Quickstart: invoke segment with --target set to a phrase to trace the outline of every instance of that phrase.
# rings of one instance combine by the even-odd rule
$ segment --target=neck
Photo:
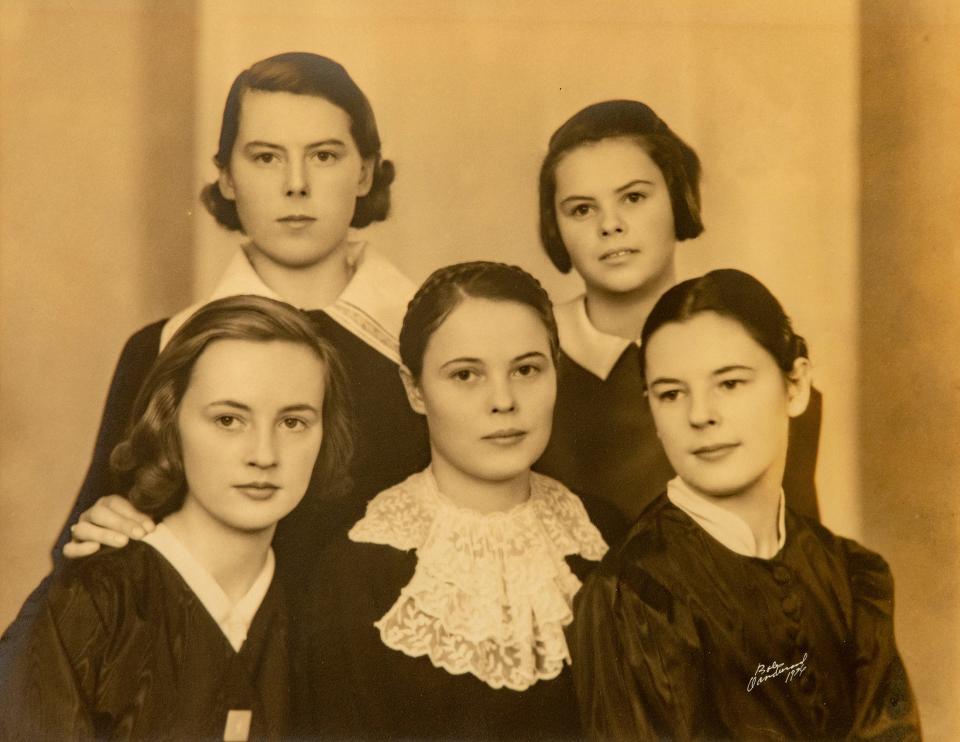
[[[776,554],[779,541],[779,513],[780,495],[782,488],[783,464],[763,474],[758,480],[739,492],[722,496],[705,494],[692,487],[692,491],[708,500],[713,504],[736,515],[744,521],[752,532],[757,549],[757,555],[770,556]]]
[[[335,302],[343,291],[352,276],[352,269],[347,260],[347,250],[349,243],[344,241],[321,260],[306,266],[289,266],[275,262],[254,247],[246,247],[245,251],[255,271],[268,287],[277,293],[287,302],[301,309],[322,309]]]
[[[263,568],[275,529],[275,525],[263,530],[247,532],[231,528],[215,520],[188,496],[182,509],[166,517],[163,521],[220,586],[232,602],[236,603],[247,593]]]
[[[634,341],[639,338],[644,324],[652,309],[662,294],[676,283],[676,268],[671,262],[669,269],[660,274],[655,281],[645,284],[630,292],[609,292],[595,286],[586,286],[586,307],[588,316],[592,325],[601,332]]]
[[[432,469],[440,490],[446,497],[457,505],[481,513],[486,513],[506,511],[526,501],[530,495],[530,473],[529,469],[514,477],[500,481],[491,481],[478,479],[458,470],[440,457],[433,450]]]

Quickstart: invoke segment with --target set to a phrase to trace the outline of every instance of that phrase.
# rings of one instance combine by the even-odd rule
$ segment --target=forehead
[[[637,179],[664,184],[663,174],[638,141],[632,137],[615,137],[582,144],[562,155],[556,167],[557,196],[562,198],[582,189],[606,190],[611,187],[615,188]]]
[[[342,108],[319,96],[249,89],[243,92],[240,108],[240,117],[237,141],[241,144],[252,141],[264,141],[272,143],[291,143],[300,144],[334,138],[351,144],[353,140],[350,132],[351,118]]]
[[[671,322],[662,326],[649,338],[645,352],[646,374],[649,382],[661,377],[681,379],[691,379],[712,374],[719,369],[731,366],[746,366],[758,369],[769,367],[775,368],[775,362],[766,350],[755,341],[739,321],[713,312],[704,312],[682,322]]]
[[[548,331],[540,317],[532,307],[515,301],[466,297],[450,312],[428,341],[425,356],[425,362],[435,361],[441,363],[454,357],[486,358],[492,360],[502,358],[513,358],[527,352],[539,352],[549,356],[550,350]]]
[[[286,401],[294,398],[296,403],[316,403],[323,398],[325,366],[313,350],[304,345],[286,341],[254,341],[227,339],[214,341],[207,346],[195,363],[185,396],[200,400],[227,399],[248,403],[252,401],[295,403]]]

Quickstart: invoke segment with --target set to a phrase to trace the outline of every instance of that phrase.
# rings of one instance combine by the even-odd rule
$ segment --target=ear
[[[221,194],[224,198],[231,201],[235,201],[235,190],[231,175],[230,174],[228,168],[221,168],[219,172],[218,183]]]
[[[812,382],[811,373],[811,365],[809,359],[801,357],[795,360],[792,371],[786,376],[788,404],[788,413],[790,417],[799,417],[806,409],[809,402]]]
[[[358,198],[368,195],[372,187],[374,176],[376,170],[377,158],[368,158],[361,161],[361,168],[360,179],[358,183],[357,194]]]
[[[409,404],[414,411],[422,415],[426,414],[423,396],[419,385],[410,370],[402,364],[399,368],[400,376],[406,393]]]

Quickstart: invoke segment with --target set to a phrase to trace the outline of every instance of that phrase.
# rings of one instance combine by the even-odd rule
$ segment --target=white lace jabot
[[[542,679],[556,678],[570,657],[562,628],[572,622],[572,599],[582,585],[563,557],[575,554],[597,561],[608,551],[605,541],[590,520],[581,501],[559,482],[532,472],[530,499],[508,511],[484,514],[458,506],[441,493],[430,468],[377,495],[368,505],[365,516],[349,531],[350,540],[418,551],[415,573],[391,608],[375,624],[385,645],[413,657],[428,656],[434,665],[454,674],[471,673],[489,686],[522,691]]]

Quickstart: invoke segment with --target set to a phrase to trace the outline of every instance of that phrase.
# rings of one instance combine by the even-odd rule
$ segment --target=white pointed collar
[[[142,539],[164,557],[180,575],[220,628],[235,651],[239,652],[246,638],[251,624],[271,584],[275,568],[275,559],[272,547],[268,550],[266,559],[262,569],[245,595],[234,604],[213,577],[165,524],[161,522],[153,531]]]
[[[567,356],[602,380],[607,378],[626,348],[631,344],[630,340],[601,332],[591,323],[586,310],[586,298],[585,294],[568,301],[558,304],[554,307],[554,311],[558,327],[561,348]]]
[[[783,548],[786,540],[785,521],[785,499],[781,488],[778,507],[778,539],[776,549],[773,553],[763,554],[759,552],[752,530],[741,517],[695,494],[680,477],[676,477],[667,483],[667,496],[673,504],[689,516],[713,538],[732,551],[743,556],[770,559]]]
[[[395,363],[399,363],[399,334],[406,307],[416,288],[412,282],[378,252],[361,242],[349,244],[347,259],[354,273],[340,296],[330,305],[323,307],[306,306],[301,309],[321,309],[339,324]],[[237,250],[216,287],[205,301],[193,305],[173,316],[163,328],[160,345],[161,349],[194,312],[205,304],[224,297],[249,294],[286,301],[269,287],[255,271],[243,247]]]

